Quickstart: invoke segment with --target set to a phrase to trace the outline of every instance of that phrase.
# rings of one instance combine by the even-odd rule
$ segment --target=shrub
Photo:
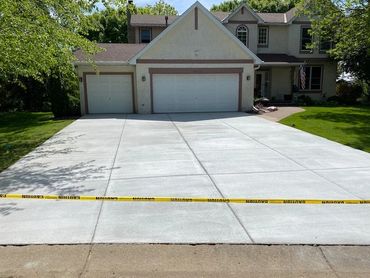
[[[78,85],[77,81],[75,77],[71,78],[64,78],[60,76],[52,76],[48,81],[48,91],[51,103],[51,109],[55,117],[77,116],[80,115],[80,102],[79,98]]]
[[[341,80],[337,82],[336,91],[336,95],[338,98],[338,102],[341,104],[354,104],[358,103],[363,93],[363,91],[362,87],[358,84],[356,84],[342,80]]]
[[[302,95],[298,96],[296,100],[298,106],[299,105],[304,105],[309,106],[314,104],[314,102],[311,97],[310,97],[306,95]]]

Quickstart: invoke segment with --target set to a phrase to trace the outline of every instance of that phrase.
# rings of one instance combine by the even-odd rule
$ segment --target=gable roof
[[[256,64],[261,64],[262,60],[257,56],[248,48],[235,36],[231,32],[227,30],[225,26],[213,15],[198,1],[197,1],[189,8],[168,27],[162,32],[143,49],[133,57],[129,61],[130,64],[136,64],[136,60],[140,57],[147,51],[153,47],[156,43],[176,26],[181,20],[181,19],[186,17],[191,11],[197,7],[202,12],[219,28],[221,32],[223,32],[233,41],[248,55],[253,59]]]
[[[226,24],[230,18],[231,20],[231,18],[235,15],[243,8],[247,9],[252,15],[254,17],[255,17],[258,22],[263,22],[262,18],[252,9],[247,5],[244,3],[241,4],[223,20]]]
[[[294,7],[285,13],[286,17],[286,23],[291,23],[297,16],[298,9],[295,7]]]
[[[98,53],[90,58],[97,63],[105,63],[124,62],[128,63],[129,59],[131,58],[146,46],[146,44],[137,44],[115,43],[99,43],[98,46],[105,49],[105,52],[104,50]],[[83,51],[79,49],[73,53],[77,59],[76,64],[83,64],[88,62],[89,58]]]
[[[257,13],[262,19],[264,23],[285,23],[285,14],[283,13]]]

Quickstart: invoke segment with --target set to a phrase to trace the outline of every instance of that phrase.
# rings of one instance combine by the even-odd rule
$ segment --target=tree
[[[96,12],[90,15],[89,18],[93,26],[87,33],[86,37],[91,40],[102,43],[127,43],[127,0],[117,0],[115,1],[111,1],[105,2],[105,9]],[[130,8],[132,14],[166,15],[177,15],[178,13],[176,9],[162,0],[160,0],[153,5],[147,5],[143,7],[138,7],[132,4]]]
[[[138,7],[136,8],[136,12],[139,14],[161,15],[178,15],[178,11],[172,6],[171,5],[166,3],[162,0],[160,0],[153,5],[150,5],[148,4],[144,7]]]
[[[85,33],[87,29],[91,27],[86,15],[92,9],[94,1],[88,0],[81,0],[77,1],[73,0],[0,0],[0,47],[1,51],[0,60],[0,79],[7,80],[16,80],[21,76],[26,77],[30,77],[41,80],[50,75],[55,71],[61,72],[65,74],[74,72],[71,63],[75,58],[72,51],[77,48],[81,48],[87,53],[93,53],[99,50],[97,46],[81,35]]]
[[[254,10],[258,12],[280,13],[285,12],[289,10],[295,6],[300,0],[226,0],[218,5],[214,5],[211,7],[211,11],[217,11],[230,12],[236,9],[241,3],[245,3],[251,7]]]
[[[89,40],[98,42],[103,43],[127,43],[127,22],[126,7],[117,9],[111,7],[107,7],[107,8],[99,12],[93,13],[89,18],[92,22],[94,27],[88,31],[86,36]]]
[[[349,72],[357,78],[369,84],[370,80],[370,12],[367,0],[311,0],[304,3],[300,6],[300,12],[308,16],[312,22],[312,27],[311,34],[316,38],[320,38],[313,42],[312,47],[316,47],[322,41],[329,41],[333,42],[333,48],[328,51],[329,55],[336,60],[344,71]]]

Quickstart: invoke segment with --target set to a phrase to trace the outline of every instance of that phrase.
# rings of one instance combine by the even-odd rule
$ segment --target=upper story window
[[[305,26],[301,27],[301,39],[300,48],[301,52],[312,52],[312,49],[308,47],[312,42],[312,37],[310,33],[311,27],[303,27]]]
[[[151,29],[149,28],[140,28],[140,43],[149,43],[151,40]]]
[[[319,52],[322,53],[328,53],[326,52],[332,48],[332,42],[329,40],[320,40],[319,48]]]
[[[308,91],[313,90],[313,91],[317,90],[321,90],[322,78],[322,67],[320,66],[301,66],[299,72],[299,89],[303,91]]]
[[[241,25],[237,27],[236,32],[237,37],[244,45],[248,46],[248,29],[245,25]]]
[[[258,46],[263,47],[267,47],[268,45],[268,31],[269,31],[268,27],[258,27]]]

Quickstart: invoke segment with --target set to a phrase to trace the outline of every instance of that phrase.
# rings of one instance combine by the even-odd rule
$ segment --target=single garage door
[[[239,104],[239,74],[231,74],[153,74],[153,113],[186,112],[215,112],[238,111]]]
[[[99,75],[86,74],[86,87],[87,93],[88,113],[133,113],[133,103],[132,80],[132,74],[104,74],[100,73]]]

